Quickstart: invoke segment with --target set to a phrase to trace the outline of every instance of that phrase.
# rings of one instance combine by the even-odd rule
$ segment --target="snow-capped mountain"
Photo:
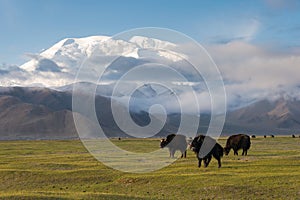
[[[138,98],[153,98],[157,96],[157,92],[156,91],[151,85],[152,84],[146,84],[144,85],[133,93],[133,97]]]
[[[48,59],[52,61],[58,67],[63,71],[67,71],[71,67],[77,66],[85,57],[90,55],[97,44],[102,43],[110,38],[106,36],[90,36],[92,37],[80,38],[67,38],[62,40],[55,44],[51,47],[45,50],[38,55],[35,55],[33,59],[20,66],[21,69],[28,71],[33,71],[39,68],[40,61],[44,59]]]
[[[155,86],[152,84],[146,84],[141,87],[139,82],[148,79],[151,73],[154,78],[158,77],[164,81],[170,75],[162,71],[157,71],[156,63],[171,65],[178,68],[184,69],[185,65],[180,61],[188,55],[181,55],[176,51],[177,45],[170,42],[141,36],[135,36],[127,40],[118,39],[106,36],[91,36],[83,38],[67,38],[60,41],[51,47],[36,55],[31,55],[32,59],[22,65],[16,70],[9,72],[0,74],[2,86],[41,87],[51,88],[59,91],[71,93],[75,84],[77,84],[76,88],[82,92],[90,91],[95,89],[96,94],[102,96],[112,98],[120,102],[127,102],[128,98],[131,98],[131,103],[136,111],[145,110],[147,111],[150,106],[154,104],[165,104],[162,102],[169,102],[175,99],[174,92],[170,91],[163,87]],[[97,55],[97,64],[101,67],[106,67],[100,63],[112,58],[118,58],[111,62],[107,67],[100,82],[74,82],[76,75],[82,64],[87,59],[92,58]],[[134,80],[127,80],[118,85],[118,90],[113,90],[117,86],[117,82],[122,76],[136,67],[148,64],[148,71],[133,77]],[[171,89],[179,93],[185,91],[179,83],[173,80],[174,82]],[[176,102],[170,110],[178,110]],[[97,75],[97,72],[91,71],[91,75]]]
[[[104,75],[108,82],[111,78],[118,79],[123,74],[134,67],[140,65],[147,63],[151,63],[174,64],[178,69],[183,65],[179,62],[188,57],[177,52],[178,45],[169,42],[141,36],[135,36],[126,40],[104,36],[91,36],[82,38],[67,38],[58,42],[49,48],[38,54],[27,54],[32,59],[17,68],[6,70],[1,70],[0,75],[1,81],[0,86],[35,86],[55,88],[73,83],[77,73],[83,62],[87,59],[97,55],[98,59],[99,67],[107,67]],[[108,60],[114,60],[111,58],[119,58],[109,65],[105,65]],[[96,74],[94,71],[90,74]]]
[[[43,71],[54,71],[55,67],[59,67],[59,71],[66,72],[70,70],[70,68],[75,68],[82,63],[83,60],[88,57],[92,54],[98,54],[104,56],[120,56],[127,57],[140,58],[140,51],[144,49],[171,49],[177,46],[172,43],[155,39],[138,36],[133,37],[128,41],[121,40],[112,38],[107,36],[89,36],[91,37],[79,38],[67,38],[60,41],[38,55],[33,56],[33,59],[20,66],[21,69],[28,71],[33,71],[38,69]],[[45,60],[43,59],[48,59],[52,61],[55,66],[52,68],[48,68],[46,69],[39,66],[41,60]],[[169,55],[166,53],[160,53],[161,56],[171,60],[174,55]]]

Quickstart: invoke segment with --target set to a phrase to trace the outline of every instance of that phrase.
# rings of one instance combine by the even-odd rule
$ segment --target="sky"
[[[93,35],[113,35],[129,29],[143,27],[160,27],[173,29],[181,32],[193,38],[203,45],[225,44],[235,41],[241,41],[251,45],[260,46],[280,52],[298,52],[300,47],[300,2],[296,0],[263,0],[243,1],[239,0],[225,1],[165,1],[158,0],[144,1],[132,0],[128,1],[116,0],[106,1],[76,0],[46,0],[42,1],[34,0],[0,0],[0,66],[20,65],[31,58],[26,57],[26,53],[38,53],[42,50],[49,47],[64,38],[71,37],[83,37]]]

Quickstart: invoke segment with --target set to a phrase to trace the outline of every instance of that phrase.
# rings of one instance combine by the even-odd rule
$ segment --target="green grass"
[[[252,139],[252,145],[247,157],[234,156],[232,151],[229,156],[224,156],[222,160],[222,168],[217,169],[217,161],[213,159],[208,168],[198,168],[196,156],[188,150],[188,158],[178,160],[170,166],[154,172],[141,174],[124,173],[107,167],[93,158],[78,140],[62,141],[0,141],[0,199],[134,199],[228,199],[300,199],[300,138],[282,137],[275,138],[260,138]],[[124,149],[136,152],[147,152],[157,149],[160,141],[151,139],[138,140],[128,139],[119,140],[112,140],[115,144]],[[219,139],[221,145],[225,145],[225,139]]]

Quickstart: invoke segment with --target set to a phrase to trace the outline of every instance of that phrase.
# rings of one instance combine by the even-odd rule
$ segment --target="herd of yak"
[[[227,156],[232,148],[234,152],[234,155],[238,155],[238,150],[241,149],[243,150],[242,155],[247,155],[247,152],[251,144],[249,135],[241,134],[233,135],[228,138],[225,148],[216,142],[216,140],[208,136],[201,135],[197,136],[192,140],[190,144],[186,141],[186,136],[178,134],[169,134],[166,138],[161,140],[160,147],[162,148],[167,147],[170,153],[170,157],[174,157],[175,152],[178,150],[182,153],[182,157],[186,157],[186,150],[188,146],[189,146],[191,150],[195,153],[198,159],[198,167],[200,167],[203,159],[204,164],[204,168],[208,166],[213,156],[218,162],[218,167],[221,168],[221,158],[224,152]]]

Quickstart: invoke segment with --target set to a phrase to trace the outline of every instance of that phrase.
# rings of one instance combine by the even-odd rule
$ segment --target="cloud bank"
[[[245,42],[236,41],[227,44],[210,46],[208,49],[218,66],[224,79],[227,93],[228,101],[233,103],[237,98],[244,102],[267,98],[271,99],[281,95],[295,96],[295,90],[298,90],[300,83],[299,77],[300,69],[300,55],[292,52],[275,52],[269,49],[253,45]]]

